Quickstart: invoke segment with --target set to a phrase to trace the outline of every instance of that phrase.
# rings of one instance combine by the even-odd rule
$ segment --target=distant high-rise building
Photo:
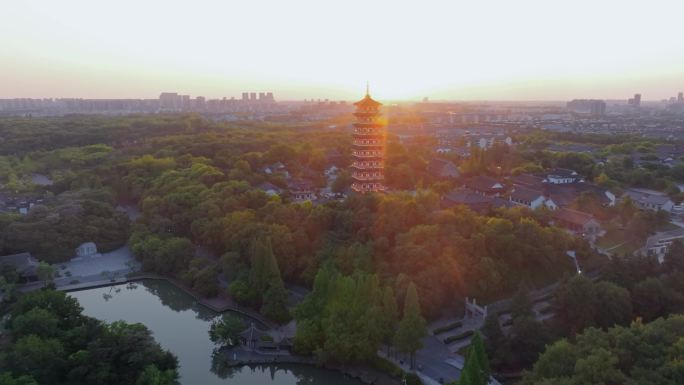
[[[606,109],[606,104],[603,100],[583,99],[576,99],[567,103],[567,108],[571,111],[579,113],[588,113],[594,115],[605,115]]]
[[[252,101],[256,101],[257,99],[257,93],[255,92],[251,92],[250,95],[250,100]]]
[[[189,110],[191,106],[190,103],[190,96],[188,95],[180,95],[180,109],[187,110]]]
[[[634,95],[634,105],[638,107],[639,105],[640,107],[641,99],[641,94],[638,93]]]
[[[173,92],[161,92],[159,99],[159,104],[161,109],[170,110],[175,110],[179,109],[181,102],[181,98],[177,93]]]
[[[274,97],[273,92],[267,92],[266,96],[269,101],[274,101]]]
[[[265,101],[265,93],[263,92],[259,92],[258,97],[259,101]]]
[[[249,99],[249,95],[248,92],[243,92],[242,95],[242,99],[243,101],[247,101]]]
[[[201,111],[205,109],[206,105],[206,101],[205,97],[201,96],[199,96],[195,98],[195,102],[194,104],[195,108]]]
[[[679,91],[677,99],[679,103],[684,102],[684,92],[680,92]]]
[[[384,181],[384,156],[386,135],[384,123],[380,119],[382,115],[380,111],[382,104],[372,99],[367,89],[365,97],[361,100],[355,103],[356,109],[354,113],[357,121],[353,124],[354,130],[352,148],[352,161],[351,170],[353,182],[351,187],[354,191],[362,193],[371,192],[380,192],[385,190]]]

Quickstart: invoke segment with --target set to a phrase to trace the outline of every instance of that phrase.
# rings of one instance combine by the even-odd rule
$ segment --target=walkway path
[[[408,355],[398,354],[390,354],[388,357],[385,347],[379,350],[378,355],[389,360],[407,372],[412,372],[417,374],[426,385],[432,385],[442,383],[452,382],[458,379],[460,375],[461,367],[455,366],[451,363],[464,359],[461,356],[451,353],[447,347],[435,336],[430,335],[423,338],[422,342],[423,348],[416,352],[416,371],[410,368]]]

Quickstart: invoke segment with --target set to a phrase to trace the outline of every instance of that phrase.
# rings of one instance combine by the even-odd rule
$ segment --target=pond
[[[175,354],[179,361],[180,382],[184,385],[212,385],[216,384],[253,385],[269,384],[274,385],[298,385],[313,384],[330,385],[361,385],[359,381],[348,378],[337,372],[304,365],[265,365],[252,367],[227,368],[212,354],[216,346],[209,340],[208,331],[211,323],[219,314],[199,304],[189,295],[169,282],[161,280],[144,280],[139,282],[73,292],[68,293],[80,302],[85,314],[108,322],[123,320],[130,323],[142,323],[152,331],[155,338],[162,346]]]

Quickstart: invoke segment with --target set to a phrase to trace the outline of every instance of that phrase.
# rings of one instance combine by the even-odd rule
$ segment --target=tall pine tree
[[[479,332],[475,332],[470,345],[465,363],[458,382],[458,385],[487,385],[491,374],[488,360],[485,352],[483,343]]]
[[[287,293],[280,272],[277,261],[272,249],[271,241],[269,237],[260,237],[253,240],[251,260],[252,264],[249,277],[249,288],[256,298],[260,298],[261,305],[260,312],[265,316],[280,323],[288,321],[290,318],[289,312],[286,306],[287,300]]]
[[[489,378],[491,374],[490,364],[485,350],[483,341],[479,332],[476,331],[471,341],[471,356],[473,356],[477,362],[480,369],[485,379]]]
[[[399,324],[397,332],[394,339],[395,345],[399,351],[410,354],[411,367],[415,368],[415,352],[422,347],[421,339],[427,334],[426,323],[425,319],[421,316],[421,310],[417,290],[414,283],[412,281],[408,286],[404,303],[404,308],[403,317]]]
[[[382,305],[383,319],[383,341],[387,347],[387,354],[389,357],[390,349],[390,345],[392,344],[393,340],[399,320],[399,313],[395,295],[391,286],[387,286],[383,291]]]

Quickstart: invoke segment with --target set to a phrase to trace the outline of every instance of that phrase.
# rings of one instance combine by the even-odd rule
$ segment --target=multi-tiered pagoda
[[[371,98],[367,88],[365,97],[354,104],[356,108],[354,114],[357,120],[354,124],[351,173],[353,179],[352,190],[363,193],[370,192],[379,192],[385,190],[384,179],[384,156],[386,135],[385,126],[381,119],[380,109],[382,104]]]

